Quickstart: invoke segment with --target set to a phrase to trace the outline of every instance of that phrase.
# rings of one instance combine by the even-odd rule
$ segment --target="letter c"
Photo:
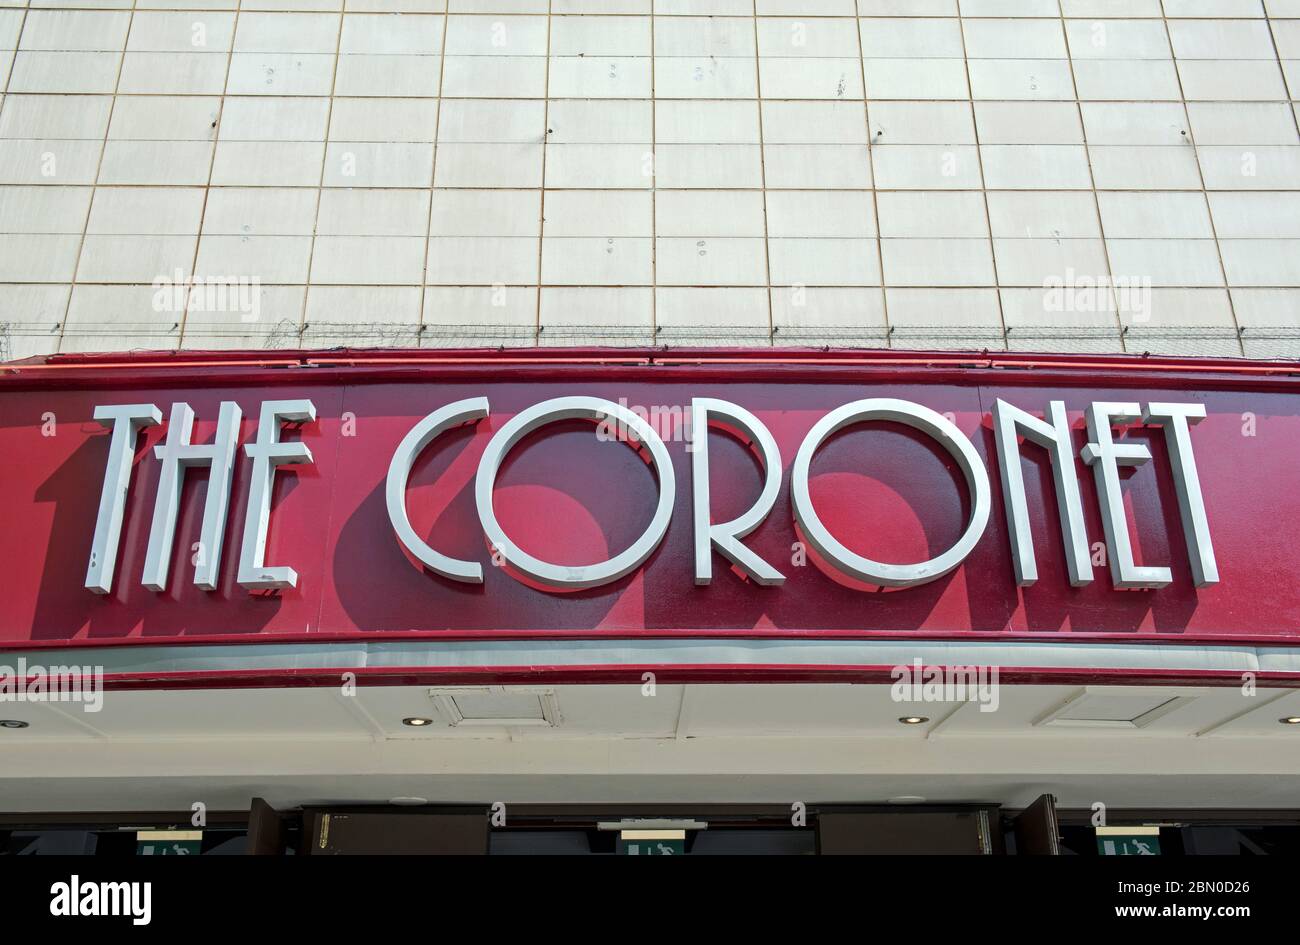
[[[479,397],[454,402],[428,415],[409,432],[399,445],[390,464],[386,482],[386,500],[388,515],[400,543],[428,568],[443,577],[467,583],[483,583],[482,568],[478,563],[449,557],[431,548],[412,528],[405,506],[405,494],[410,473],[416,459],[426,446],[444,432],[455,427],[480,420],[489,414],[488,398]]]

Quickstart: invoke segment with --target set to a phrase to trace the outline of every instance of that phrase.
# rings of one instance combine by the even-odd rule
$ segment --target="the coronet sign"
[[[511,415],[491,436],[477,465],[472,486],[477,514],[488,548],[516,576],[542,593],[592,589],[619,581],[643,566],[665,538],[676,506],[674,461],[660,433],[636,410],[601,397],[572,393],[539,401]],[[970,438],[942,413],[912,400],[876,396],[847,402],[826,412],[803,437],[789,467],[789,501],[796,527],[822,563],[860,589],[913,587],[934,581],[960,567],[983,537],[993,508],[989,472]],[[631,544],[602,561],[580,565],[553,563],[529,553],[508,535],[494,511],[494,491],[502,464],[522,439],[553,424],[575,420],[616,427],[622,441],[642,451],[658,483],[652,518]],[[929,439],[953,459],[969,497],[969,515],[956,541],[927,560],[899,564],[874,560],[850,549],[824,523],[809,487],[813,460],[824,443],[842,429],[871,422],[901,424]],[[695,585],[713,581],[715,553],[756,586],[778,587],[786,582],[780,566],[749,549],[743,540],[770,515],[782,488],[786,461],[764,421],[740,404],[711,396],[690,400],[691,520]],[[1191,431],[1207,414],[1199,402],[1094,400],[1086,406],[1087,441],[1076,454],[1093,472],[1112,584],[1117,589],[1162,588],[1173,580],[1170,566],[1136,564],[1120,480],[1121,470],[1153,460],[1145,443],[1115,437],[1116,425],[1140,425],[1162,431],[1194,586],[1218,584],[1219,576]],[[1074,447],[1064,402],[1024,396],[1017,405],[998,397],[990,412],[1011,562],[1017,586],[1033,586],[1039,575],[1022,468],[1025,447],[1041,449],[1050,465],[1063,545],[1070,585],[1080,587],[1095,580]],[[154,592],[168,587],[180,501],[188,469],[207,468],[208,478],[192,582],[205,591],[218,587],[243,408],[237,401],[221,401],[211,442],[194,443],[195,412],[187,401],[171,403],[165,438],[154,450],[159,472],[140,584]],[[238,585],[257,592],[296,587],[299,576],[292,562],[269,563],[265,558],[275,476],[314,462],[305,443],[281,440],[282,427],[316,420],[317,405],[304,398],[260,401],[255,435],[241,450],[251,467],[237,567]],[[490,398],[481,395],[438,405],[407,432],[388,461],[383,497],[395,539],[415,562],[444,580],[483,584],[484,564],[438,550],[412,526],[407,509],[408,478],[422,452],[449,431],[489,418]],[[111,435],[84,587],[102,595],[112,589],[139,430],[162,423],[161,407],[155,403],[96,404],[93,416]],[[710,427],[730,432],[756,453],[764,472],[761,491],[748,510],[727,522],[716,522],[710,499]],[[594,501],[616,501],[626,486],[612,482]]]
[[[126,356],[109,368],[90,357],[0,371],[0,645],[390,639],[523,640],[740,637],[823,639],[994,637],[1022,642],[1300,644],[1300,489],[1300,378],[1293,365],[1073,356],[810,353],[713,352],[666,361],[663,353],[557,351],[309,355],[204,354],[178,365],[158,355]]]

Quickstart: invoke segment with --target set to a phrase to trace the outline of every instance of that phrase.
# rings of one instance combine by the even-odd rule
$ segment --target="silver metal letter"
[[[616,581],[639,567],[655,549],[668,528],[675,498],[675,477],[667,448],[653,428],[630,409],[600,398],[585,396],[569,396],[544,401],[516,414],[489,442],[478,468],[475,489],[479,517],[487,538],[508,564],[546,586],[566,590],[590,588]],[[564,566],[548,563],[527,554],[510,540],[496,520],[492,501],[495,482],[500,466],[513,446],[532,431],[550,423],[569,419],[613,420],[626,426],[634,440],[648,447],[659,486],[658,504],[651,522],[639,538],[629,548],[612,558],[592,565]]]
[[[489,415],[489,404],[487,398],[479,397],[454,402],[431,413],[413,428],[400,443],[391,461],[386,480],[386,500],[388,515],[400,543],[428,569],[446,578],[467,583],[483,583],[482,568],[478,563],[449,557],[431,548],[412,528],[405,506],[406,489],[411,470],[417,457],[427,445],[447,430],[481,419]]]
[[[770,512],[777,499],[782,478],[781,459],[775,441],[766,427],[753,414],[730,402],[708,398],[695,398],[692,402],[692,459],[695,584],[709,585],[712,575],[711,551],[713,547],[757,583],[763,585],[781,585],[786,577],[742,544],[739,540],[754,530]],[[761,494],[748,511],[730,522],[714,525],[710,522],[710,503],[708,421],[710,416],[722,417],[746,439],[759,447],[766,479]]]
[[[279,465],[313,463],[313,457],[307,445],[301,442],[280,442],[279,433],[281,421],[300,422],[313,421],[317,417],[314,405],[309,399],[262,402],[256,441],[245,444],[244,451],[253,461],[238,570],[238,584],[253,590],[296,587],[298,574],[292,567],[268,567],[264,565],[274,475]]]
[[[998,398],[992,411],[1000,474],[1016,581],[1019,586],[1030,586],[1037,580],[1036,561],[1027,507],[1018,435],[1048,450],[1054,479],[1056,497],[1071,586],[1081,586],[1091,582],[1093,577],[1070,430],[1063,401],[1050,401],[1048,411],[1050,424]]]
[[[1166,587],[1172,580],[1170,569],[1161,567],[1139,567],[1135,564],[1120,484],[1118,466],[1140,466],[1151,459],[1151,453],[1145,445],[1136,442],[1114,443],[1112,424],[1140,420],[1140,409],[1137,403],[1092,402],[1086,412],[1089,440],[1080,453],[1083,460],[1092,467],[1102,508],[1102,519],[1108,550],[1110,569],[1114,586],[1121,589]]]
[[[223,401],[220,406],[217,427],[213,442],[207,446],[191,444],[195,413],[187,403],[173,403],[165,442],[155,447],[155,454],[162,463],[142,582],[149,590],[162,591],[166,588],[178,509],[186,469],[195,466],[210,467],[194,577],[195,585],[206,590],[216,589],[242,410],[235,402]]]
[[[793,465],[791,490],[795,519],[807,539],[826,561],[846,576],[878,586],[907,587],[933,581],[956,568],[975,546],[986,526],[990,511],[990,486],[986,469],[970,441],[958,428],[939,413],[912,402],[889,398],[873,398],[849,403],[829,413],[813,427],[801,445]],[[843,427],[873,420],[884,420],[908,425],[933,438],[951,454],[963,472],[971,497],[970,518],[962,535],[954,545],[939,556],[917,564],[895,565],[875,561],[856,554],[837,541],[823,525],[815,512],[809,490],[809,471],[812,458],[823,442]]]
[[[86,588],[100,594],[109,594],[113,580],[120,541],[120,535],[139,428],[161,424],[161,413],[154,404],[96,406],[93,416],[101,425],[112,430],[108,458],[85,584]]]
[[[1189,425],[1198,423],[1207,416],[1204,404],[1178,404],[1150,402],[1143,418],[1145,424],[1163,427],[1170,456],[1181,518],[1195,586],[1200,587],[1218,583],[1219,579],[1198,472],[1191,444]]]

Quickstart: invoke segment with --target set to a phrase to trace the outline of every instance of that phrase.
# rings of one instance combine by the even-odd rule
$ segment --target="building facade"
[[[1292,852],[1300,842],[1300,608],[1292,547],[1300,326],[1300,2],[1272,0],[108,0],[0,3],[0,490],[7,517],[0,543],[0,830],[10,851],[120,852],[124,824],[157,828],[137,843],[207,851],[716,852]]]
[[[873,347],[1092,351],[1261,357],[1295,354],[1300,161],[1294,100],[1300,92],[1300,10],[1292,0],[591,0],[257,0],[4,2],[0,4],[0,314],[9,357],[98,350],[587,344],[821,344]],[[192,281],[240,287],[239,299],[185,291]]]

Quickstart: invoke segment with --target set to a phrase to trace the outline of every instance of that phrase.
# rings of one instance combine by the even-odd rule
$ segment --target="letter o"
[[[543,401],[516,414],[496,433],[486,448],[477,471],[475,493],[479,517],[484,532],[493,547],[503,555],[507,564],[546,586],[564,590],[595,587],[616,581],[638,568],[653,552],[666,533],[675,502],[675,477],[667,448],[653,428],[629,409],[604,399],[586,396],[569,396]],[[570,566],[552,564],[529,555],[512,542],[498,523],[493,508],[492,499],[499,468],[510,451],[522,438],[544,425],[570,419],[604,420],[611,417],[626,427],[648,448],[659,486],[658,504],[652,520],[640,537],[627,549],[614,557],[592,565]]]
[[[953,424],[937,412],[909,401],[889,398],[872,398],[849,403],[827,414],[810,431],[799,448],[792,470],[791,493],[795,519],[807,539],[825,560],[846,576],[878,586],[904,587],[922,584],[936,579],[955,569],[973,549],[986,527],[991,507],[990,486],[987,471],[969,439]],[[826,439],[845,426],[873,420],[884,420],[908,425],[932,437],[951,454],[964,474],[971,497],[971,512],[966,528],[956,543],[941,555],[920,563],[901,565],[878,562],[852,552],[832,536],[816,514],[809,492],[809,471],[812,458]]]

